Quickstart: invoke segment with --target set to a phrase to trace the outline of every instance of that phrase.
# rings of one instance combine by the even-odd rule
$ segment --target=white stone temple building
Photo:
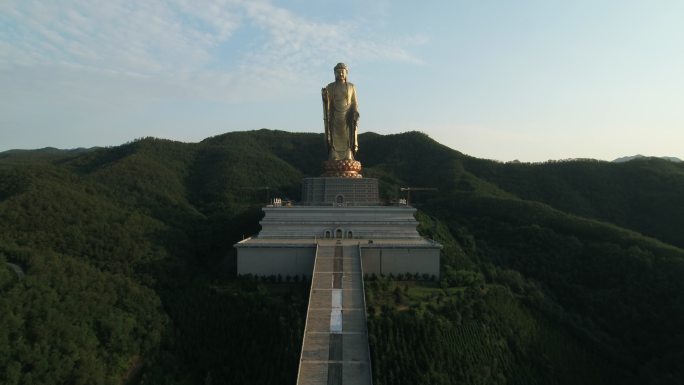
[[[296,205],[284,206],[277,203],[263,208],[265,216],[260,223],[262,229],[258,235],[248,238],[236,244],[238,274],[271,275],[312,275],[317,243],[340,239],[345,245],[358,244],[364,274],[426,274],[439,277],[441,244],[421,237],[416,230],[418,223],[414,217],[416,209],[406,205],[389,206],[380,204],[377,178],[319,177],[303,179],[302,202]]]

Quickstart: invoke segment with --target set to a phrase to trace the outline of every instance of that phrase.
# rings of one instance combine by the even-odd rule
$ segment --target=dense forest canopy
[[[0,383],[7,384],[192,384],[295,383],[309,282],[301,277],[235,277],[234,242],[259,230],[260,208],[271,195],[297,200],[302,176],[318,176],[325,153],[323,135],[263,130],[223,134],[194,144],[145,137],[117,147],[69,150],[8,151],[0,154]],[[383,200],[390,202],[402,197],[399,187],[435,187],[438,192],[415,192],[411,198],[419,209],[420,233],[444,243],[441,280],[433,283],[414,276],[369,277],[367,284],[370,338],[375,384],[681,383],[684,379],[684,333],[684,164],[651,158],[615,163],[585,160],[530,164],[498,162],[473,158],[436,143],[424,134],[412,132],[398,135],[361,134],[359,158],[366,176],[379,178]]]

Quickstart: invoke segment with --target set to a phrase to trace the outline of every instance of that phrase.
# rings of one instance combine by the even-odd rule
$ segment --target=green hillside
[[[117,147],[76,151],[44,150],[0,153],[0,384],[51,383],[286,384],[295,382],[309,284],[298,277],[273,277],[263,280],[235,276],[233,243],[258,231],[260,208],[270,195],[298,199],[301,177],[318,175],[325,155],[323,135],[263,130],[223,134],[192,145],[148,137]],[[383,198],[391,201],[403,196],[398,187],[435,187],[437,192],[414,192],[411,197],[419,209],[420,232],[444,243],[441,282],[429,282],[397,277],[378,277],[367,280],[370,337],[375,384],[682,383],[684,376],[679,364],[684,358],[684,237],[684,165],[652,159],[616,164],[586,160],[537,164],[501,163],[469,157],[437,143],[419,132],[394,135],[363,134],[359,137],[364,175],[380,178]]]
[[[369,287],[379,297],[391,301],[368,301],[376,310],[384,306],[371,320],[371,331],[378,325],[395,325],[398,330],[376,329],[374,362],[390,356],[387,366],[376,366],[376,383],[401,383],[398,378],[410,378],[405,383],[678,383],[684,376],[677,363],[684,352],[684,340],[679,330],[684,318],[684,251],[672,245],[615,225],[578,216],[532,200],[515,198],[519,193],[494,178],[481,178],[484,169],[502,167],[499,163],[469,158],[436,143],[418,132],[389,137],[372,148],[374,167],[381,167],[384,175],[396,176],[395,184],[438,187],[440,194],[426,193],[414,198],[428,217],[422,216],[422,231],[446,244],[443,260],[443,280],[438,288],[405,289],[407,299],[416,294],[422,300],[408,307],[397,304],[396,282],[384,289]],[[627,200],[623,209],[626,213],[647,212],[657,206],[670,208],[659,212],[661,216],[684,209],[677,196],[668,190],[677,190],[684,180],[679,168],[670,168],[671,163],[661,163],[665,167],[645,168],[639,163],[633,163],[633,169],[615,171],[618,175],[628,173],[638,180],[669,180],[658,187],[669,191],[656,198],[651,186],[631,194],[654,194],[646,206]],[[420,354],[445,341],[437,336],[459,329],[464,322],[474,322],[488,333],[473,344],[471,357],[466,356],[471,348],[448,349],[434,356],[445,358],[435,367],[420,365]],[[518,185],[542,185],[539,179],[555,177],[553,173],[534,172],[539,165],[514,165],[522,170],[514,179]],[[433,338],[382,341],[385,335],[403,335],[401,327],[419,331],[426,325],[426,319],[436,319],[436,330],[427,331]],[[605,198],[600,193],[593,195],[583,192],[593,187],[577,183],[586,190],[574,190],[574,185],[549,183],[547,188],[566,189],[564,196],[583,196],[588,203],[600,208]],[[607,194],[619,197],[626,188],[634,188],[634,181],[624,178],[611,190],[602,183]],[[578,177],[592,174],[594,162],[569,162]],[[675,234],[668,225],[651,234],[663,239]],[[684,217],[667,217],[677,229]],[[455,364],[463,360],[474,363],[465,368]],[[412,164],[427,165],[428,173],[418,167],[410,168]],[[458,372],[443,376],[454,364]],[[580,360],[567,360],[560,357],[585,357]],[[636,217],[633,223],[645,223]],[[525,337],[525,330],[535,338]],[[482,358],[497,357],[487,362]]]
[[[563,211],[614,223],[684,248],[684,205],[674,203],[684,197],[684,164],[655,158],[638,159],[625,163],[617,163],[589,160],[566,161],[535,164],[508,163],[504,164],[466,157],[462,158],[464,166],[479,178],[492,182],[522,199],[543,202]]]

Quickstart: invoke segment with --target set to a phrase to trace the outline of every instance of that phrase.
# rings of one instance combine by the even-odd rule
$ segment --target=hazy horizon
[[[595,157],[583,158],[552,158],[544,160],[526,161],[522,161],[518,159],[512,159],[506,160],[480,157],[473,154],[469,154],[459,150],[460,149],[449,147],[454,150],[473,157],[503,162],[508,162],[519,161],[525,163],[540,163],[548,161],[558,161],[580,159],[591,159],[610,162],[626,158],[643,157],[670,158],[674,158],[680,161],[684,161],[684,160],[678,157],[665,155],[661,156],[645,154],[633,154],[621,156],[613,159],[600,159]],[[80,146],[76,147],[64,147],[46,146],[35,148],[13,148],[4,150],[0,150],[0,153],[11,151],[33,151],[47,149],[52,149],[68,151],[83,149],[104,148],[114,147],[135,141],[145,137],[138,137],[122,143],[109,145]],[[153,137],[159,139],[163,139],[176,141],[184,143],[197,143],[203,140],[211,137],[212,136],[195,141],[181,141],[168,138],[158,137]],[[256,129],[254,130],[239,130],[229,131],[216,135],[221,135],[233,132],[242,132],[257,131],[261,129]],[[301,131],[297,132],[292,130],[292,133],[310,133]],[[263,129],[278,131],[277,129],[260,128]],[[383,135],[393,135],[391,134],[380,134]]]

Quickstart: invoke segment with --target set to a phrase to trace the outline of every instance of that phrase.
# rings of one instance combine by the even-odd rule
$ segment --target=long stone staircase
[[[320,241],[317,247],[301,356],[297,384],[302,385],[326,384],[331,385],[371,385],[372,381],[368,342],[362,269],[358,245],[354,243],[341,243],[344,241]]]

